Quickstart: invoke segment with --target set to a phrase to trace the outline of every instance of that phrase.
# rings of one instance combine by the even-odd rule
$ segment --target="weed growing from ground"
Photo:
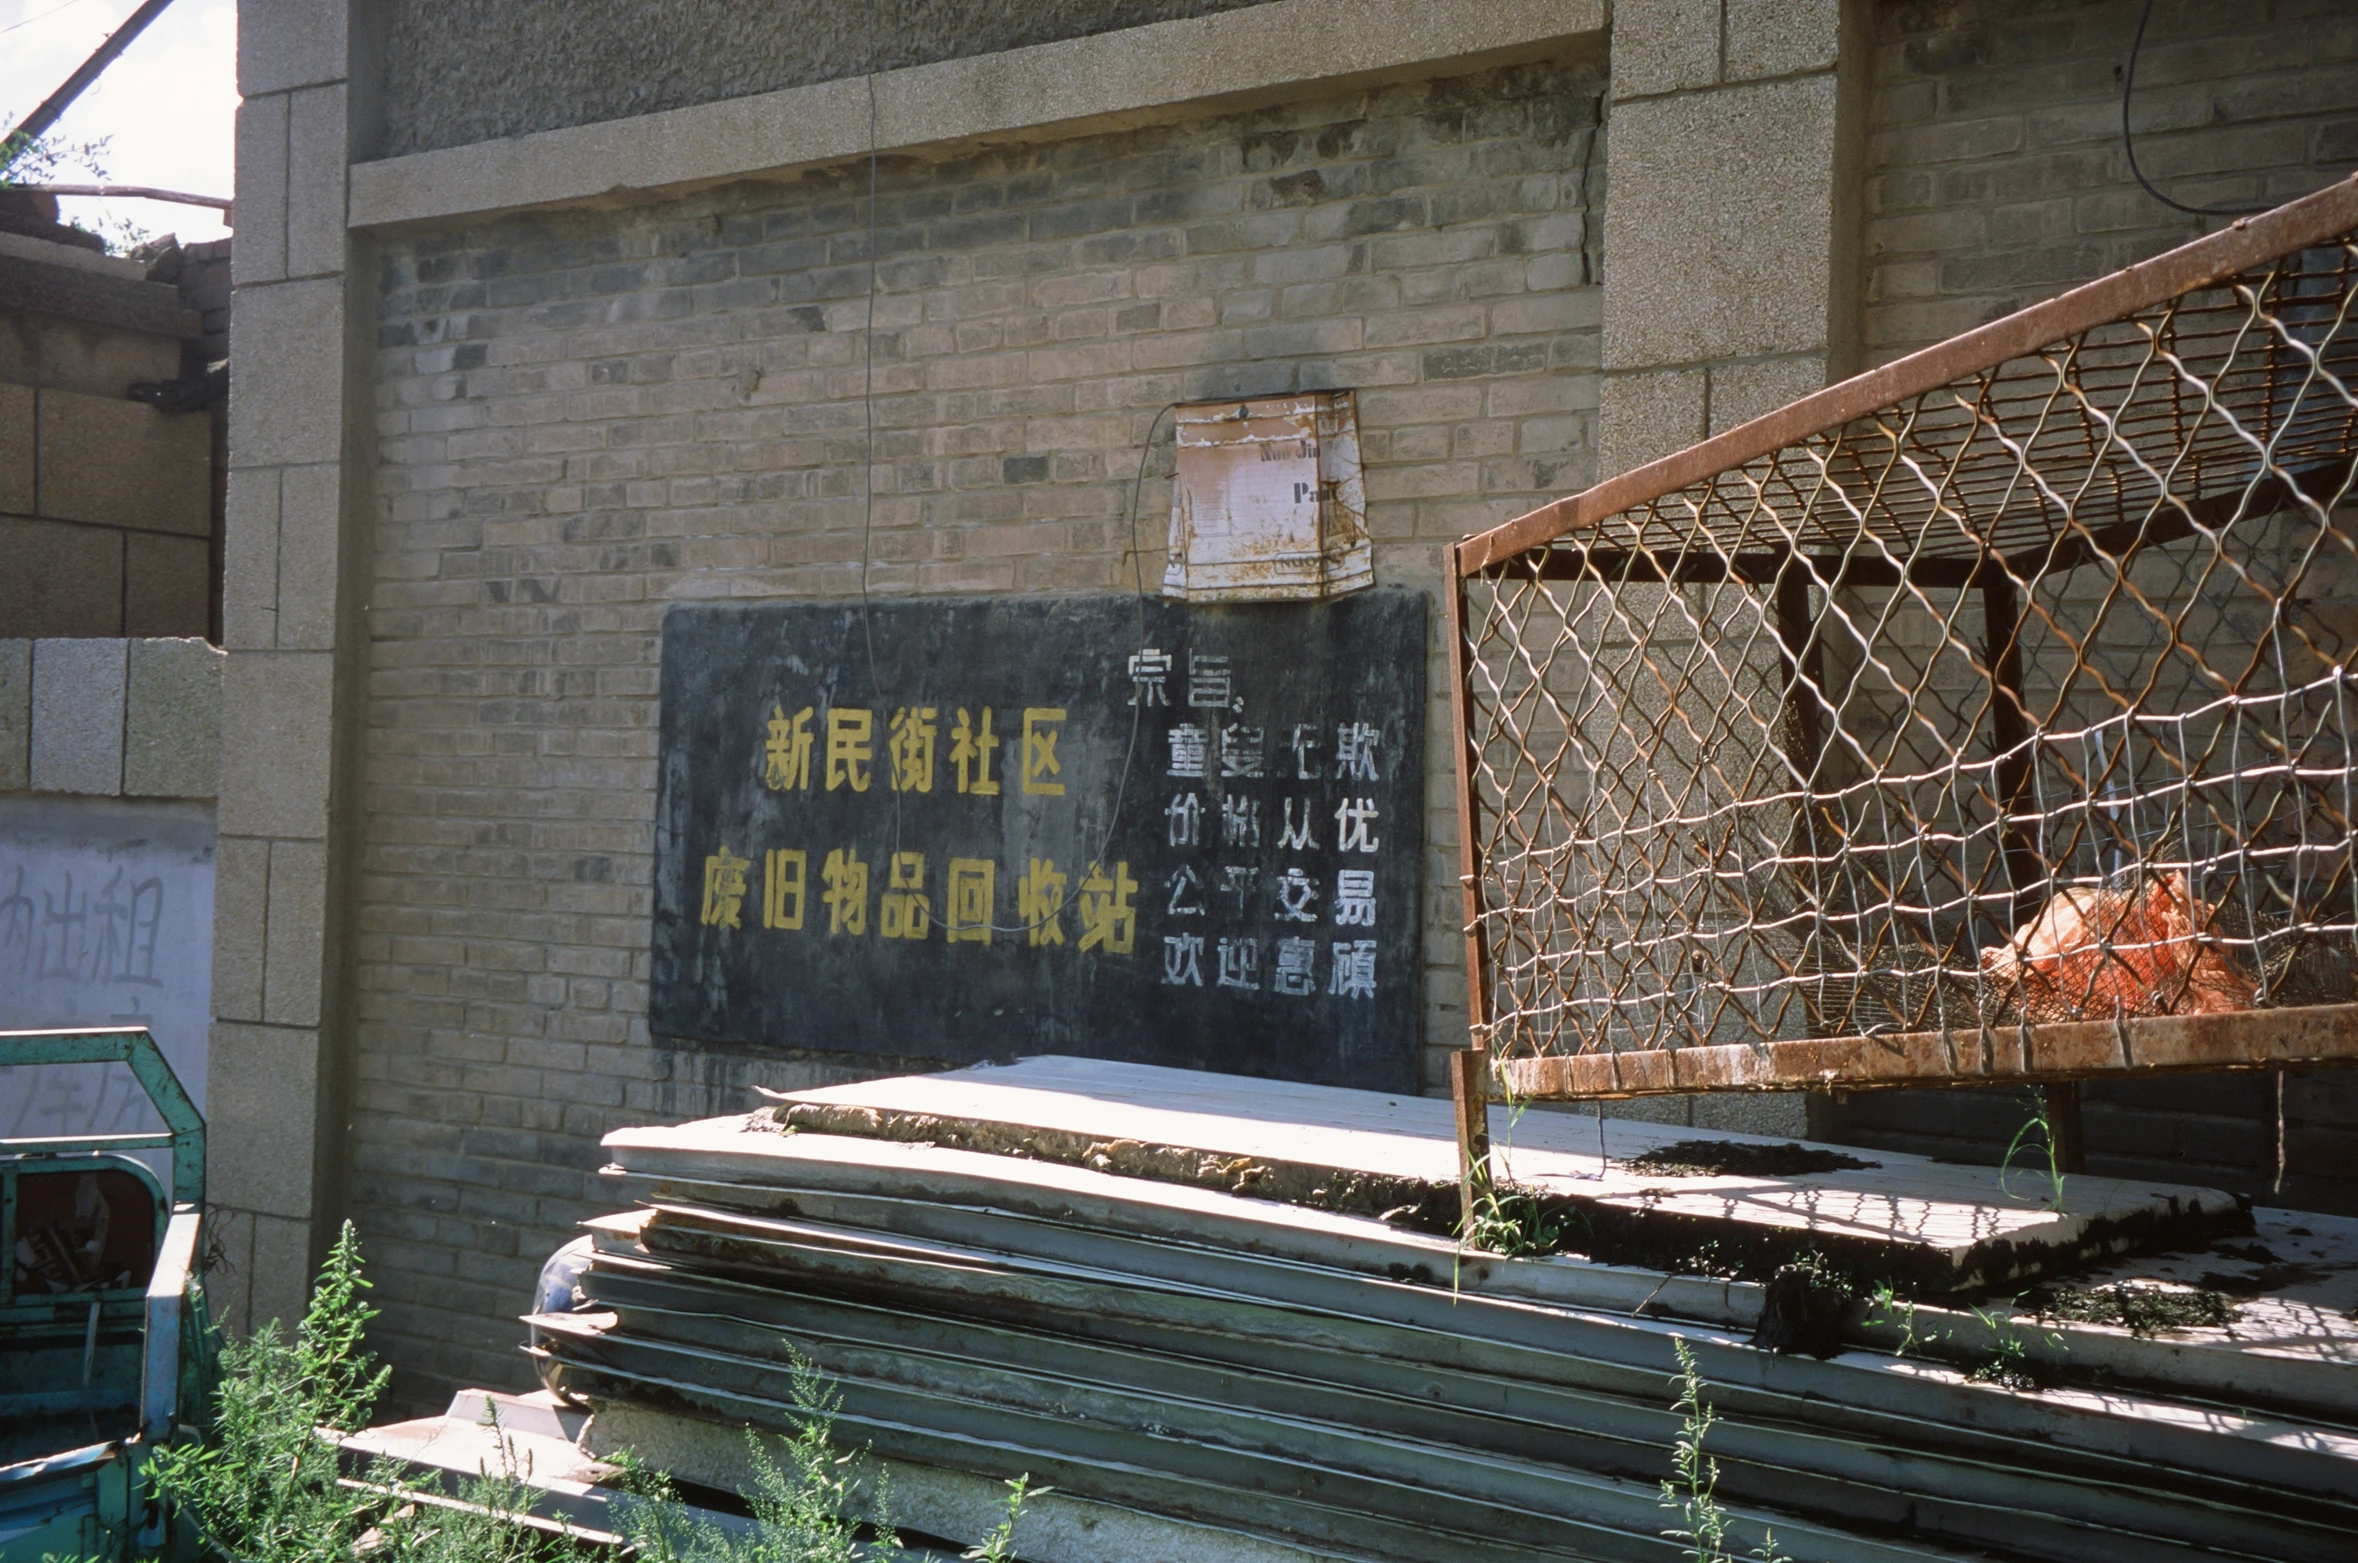
[[[855,1563],[869,1554],[861,1539],[858,1459],[835,1449],[832,1430],[841,1399],[807,1360],[797,1354],[792,1363],[792,1392],[801,1427],[780,1453],[748,1427],[745,1448],[754,1486],[744,1496],[756,1522],[750,1532],[727,1529],[696,1517],[679,1504],[667,1480],[658,1474],[639,1481],[640,1497],[621,1505],[621,1532],[641,1563]],[[899,1547],[891,1522],[889,1485],[879,1476],[865,1504],[876,1543],[888,1550]]]
[[[973,1563],[1016,1563],[1012,1548],[1012,1535],[1023,1505],[1028,1498],[1052,1490],[1046,1487],[1032,1488],[1027,1474],[1006,1483],[1009,1493],[1001,1523],[988,1537],[963,1553],[962,1558]]]
[[[2062,1171],[2054,1130],[2043,1093],[2033,1091],[2030,1115],[2012,1137],[2001,1163],[2000,1174],[2001,1191],[2014,1198],[2010,1182],[2015,1158],[2035,1131],[2037,1136],[2034,1152],[2043,1152],[2046,1177],[2050,1186],[2048,1205],[2051,1210],[2061,1211],[2064,1203],[2065,1175]]]
[[[1510,1258],[1553,1254],[1563,1246],[1563,1221],[1534,1196],[1512,1190],[1499,1175],[1529,1101],[1509,1092],[1504,1099],[1509,1112],[1504,1134],[1490,1144],[1473,1168],[1471,1183],[1473,1208],[1461,1236],[1461,1248],[1470,1247]]]
[[[1690,1563],[1740,1563],[1739,1555],[1730,1550],[1730,1521],[1715,1497],[1719,1474],[1716,1460],[1702,1450],[1705,1436],[1718,1420],[1711,1404],[1704,1398],[1702,1381],[1692,1351],[1683,1339],[1672,1339],[1680,1370],[1673,1382],[1681,1389],[1673,1408],[1685,1418],[1673,1452],[1678,1480],[1662,1482],[1659,1506],[1679,1513],[1682,1523],[1661,1533],[1688,1545]],[[1763,1531],[1763,1540],[1744,1556],[1762,1563],[1791,1563],[1777,1550],[1773,1532]]]
[[[195,1527],[209,1553],[243,1563],[327,1563],[347,1559],[378,1500],[338,1486],[338,1450],[318,1429],[349,1432],[363,1426],[388,1376],[360,1345],[373,1310],[366,1305],[357,1236],[347,1222],[331,1250],[307,1311],[291,1342],[281,1339],[275,1322],[221,1351],[222,1377],[205,1440],[161,1448],[153,1455],[156,1485]]]
[[[341,1481],[335,1435],[364,1427],[390,1373],[376,1366],[362,1343],[370,1318],[357,1235],[347,1223],[330,1253],[304,1318],[290,1343],[271,1324],[221,1351],[222,1381],[204,1439],[159,1449],[153,1457],[157,1488],[194,1528],[206,1563],[563,1563],[586,1563],[589,1551],[562,1526],[534,1521],[530,1461],[519,1462],[514,1441],[500,1436],[501,1468],[461,1483],[455,1497],[421,1487],[382,1463],[358,1481]],[[640,1563],[853,1563],[898,1551],[883,1476],[863,1482],[860,1456],[838,1451],[833,1439],[840,1398],[808,1360],[795,1355],[792,1382],[799,1431],[781,1446],[747,1431],[752,1525],[725,1529],[682,1504],[669,1479],[624,1457],[626,1494],[613,1503],[619,1531]],[[967,1557],[1010,1563],[1014,1530],[1026,1497],[1041,1491],[1023,1478],[1012,1483],[1004,1517]]]

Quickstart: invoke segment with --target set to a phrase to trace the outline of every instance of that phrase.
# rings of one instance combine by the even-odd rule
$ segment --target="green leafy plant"
[[[791,1391],[800,1426],[781,1449],[747,1429],[747,1456],[753,1487],[743,1494],[755,1522],[750,1531],[728,1529],[699,1518],[682,1506],[668,1478],[636,1468],[630,1479],[636,1496],[617,1505],[623,1518],[620,1531],[640,1563],[851,1563],[900,1547],[892,1522],[889,1484],[881,1473],[864,1480],[860,1455],[839,1451],[833,1434],[841,1397],[804,1356],[792,1355]],[[997,1563],[1013,1563],[1012,1538],[1025,1501],[1048,1489],[1032,1486],[1027,1475],[1008,1483],[1009,1495],[1000,1525],[962,1556]]]
[[[1028,1474],[1006,1482],[1009,1492],[1001,1522],[990,1535],[960,1555],[972,1563],[1015,1563],[1012,1539],[1023,1506],[1028,1498],[1052,1490],[1046,1487],[1031,1487]]]
[[[1894,1349],[1894,1355],[1903,1358],[1918,1348],[1918,1305],[1913,1301],[1900,1298],[1890,1281],[1877,1283],[1870,1297],[1866,1324],[1895,1324],[1902,1332],[1901,1340]]]
[[[1718,1421],[1715,1410],[1703,1394],[1703,1383],[1692,1351],[1683,1339],[1672,1339],[1680,1370],[1673,1382],[1681,1391],[1672,1408],[1684,1417],[1673,1453],[1678,1480],[1661,1482],[1659,1506],[1678,1513],[1682,1524],[1665,1530],[1663,1535],[1688,1545],[1691,1563],[1739,1563],[1739,1555],[1730,1550],[1730,1520],[1715,1496],[1719,1475],[1716,1460],[1703,1451],[1704,1438]],[[1760,1563],[1791,1563],[1777,1549],[1773,1533],[1764,1529],[1762,1540],[1746,1555]]]
[[[418,1486],[384,1463],[357,1480],[342,1480],[335,1435],[363,1428],[389,1377],[364,1347],[370,1308],[357,1233],[346,1223],[327,1258],[304,1318],[289,1342],[273,1323],[222,1349],[222,1382],[203,1439],[161,1448],[153,1458],[157,1487],[195,1526],[202,1551],[219,1563],[548,1563],[575,1563],[588,1551],[566,1527],[535,1518],[530,1460],[510,1437],[495,1437],[500,1463],[447,1494]],[[860,1456],[839,1451],[833,1437],[841,1399],[807,1358],[793,1356],[792,1391],[799,1429],[781,1448],[748,1432],[751,1527],[725,1528],[684,1505],[669,1478],[623,1455],[625,1495],[614,1502],[619,1528],[641,1563],[850,1563],[897,1549],[884,1477],[863,1480]],[[1015,1526],[1026,1498],[1041,1492],[1025,1477],[1011,1483],[1004,1517],[967,1557],[1010,1563]]]
[[[281,1339],[275,1322],[222,1350],[222,1379],[204,1441],[159,1448],[153,1459],[158,1488],[193,1521],[208,1550],[221,1557],[282,1563],[346,1559],[379,1499],[340,1487],[337,1448],[329,1435],[362,1427],[390,1372],[375,1368],[361,1341],[369,1318],[357,1235],[347,1222],[330,1252],[309,1307],[291,1342]]]
[[[1921,1323],[1918,1304],[1899,1298],[1887,1282],[1877,1287],[1871,1297],[1867,1323],[1889,1325],[1901,1330],[1901,1339],[1893,1349],[1896,1356],[1929,1355],[1965,1366],[1969,1380],[2019,1390],[2038,1389],[2052,1380],[2055,1371],[2050,1356],[2032,1356],[2032,1339],[2039,1339],[2053,1356],[2065,1355],[2069,1347],[2059,1331],[2038,1331],[2028,1339],[2014,1322],[2013,1309],[2022,1299],[2012,1299],[2004,1305],[1967,1310],[1980,1327],[1979,1336],[1962,1340],[1956,1327]]]
[[[1988,1355],[1973,1368],[1968,1377],[1977,1382],[1992,1383],[2017,1391],[2040,1389],[2052,1374],[2045,1361],[2030,1356],[2029,1344],[2014,1324],[2012,1314],[2016,1299],[2011,1299],[2002,1307],[1969,1310],[1991,1340]],[[2067,1349],[2061,1335],[2055,1331],[2040,1332],[2049,1351],[2060,1353]]]
[[[1508,1257],[1522,1257],[1555,1253],[1561,1246],[1564,1225],[1537,1197],[1509,1189],[1503,1194],[1488,1174],[1488,1158],[1484,1159],[1474,1178],[1475,1210],[1465,1235],[1466,1245]]]
[[[1504,1133],[1494,1139],[1472,1168],[1471,1188],[1473,1209],[1461,1235],[1462,1245],[1512,1258],[1556,1253],[1562,1246],[1563,1220],[1532,1194],[1515,1190],[1498,1174],[1513,1143],[1513,1135],[1528,1107],[1528,1099],[1516,1097],[1510,1090],[1504,1097],[1508,1112]]]
[[[2061,1169],[2059,1151],[2044,1096],[2034,1091],[2030,1115],[2015,1133],[2001,1161],[2000,1180],[2001,1191],[2014,1198],[2011,1183],[2015,1158],[2035,1133],[2037,1137],[2030,1149],[2034,1155],[2043,1153],[2046,1177],[2050,1187],[2048,1207],[2059,1212],[2063,1208],[2065,1176]]]
[[[78,142],[64,141],[53,133],[36,137],[19,134],[0,139],[0,186],[61,183],[61,176],[84,175],[91,181],[104,183],[109,177],[105,162],[111,137]],[[71,225],[99,236],[115,254],[125,253],[150,239],[153,235],[125,217],[104,220],[94,229],[75,221]],[[13,116],[0,115],[0,124]]]

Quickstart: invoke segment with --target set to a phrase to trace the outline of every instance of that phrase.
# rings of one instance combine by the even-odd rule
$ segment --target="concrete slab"
[[[1934,1290],[1981,1288],[2172,1234],[2205,1237],[2243,1223],[2235,1200],[2221,1191],[2079,1176],[2055,1198],[2043,1179],[1886,1152],[1861,1157],[1832,1146],[1811,1148],[1852,1164],[1812,1172],[1681,1175],[1640,1159],[1681,1143],[1767,1147],[1786,1142],[1746,1135],[1556,1113],[1513,1114],[1494,1106],[1490,1118],[1498,1162],[1509,1184],[1694,1245],[1706,1240],[1807,1241],[1870,1264],[1887,1260]],[[783,1096],[771,1116],[802,1131],[933,1143],[1076,1164],[1269,1196],[1279,1193],[1362,1213],[1455,1195],[1456,1150],[1449,1102],[1065,1057],[1039,1057],[1015,1065],[864,1082]]]
[[[2358,1220],[2265,1208],[2253,1211],[2253,1231],[2152,1255],[2099,1263],[2024,1296],[2013,1309],[1972,1313],[1925,1307],[1870,1312],[1860,1335],[1885,1347],[1915,1345],[1983,1354],[2004,1336],[2032,1362],[2080,1376],[2101,1375],[2107,1384],[2157,1386],[2241,1406],[2272,1405],[2358,1418]],[[2311,1417],[2289,1421],[2259,1417],[2238,1434],[2302,1448],[2332,1447],[2358,1458],[2358,1433],[2319,1430]],[[2057,1304],[2096,1317],[2059,1317]],[[2204,1303],[2215,1322],[2168,1322],[2202,1316]]]
[[[1075,1245],[1063,1235],[1078,1225],[1087,1231],[1459,1287],[1462,1291],[1571,1307],[1674,1316],[1749,1331],[1760,1318],[1760,1287],[1702,1276],[1675,1275],[1560,1256],[1506,1260],[1460,1249],[1453,1240],[1373,1219],[1048,1162],[909,1143],[820,1134],[749,1130],[741,1117],[616,1131],[606,1138],[610,1175],[637,1184],[655,1204],[697,1198],[854,1228],[870,1224],[941,1241],[1021,1246],[1037,1238],[1040,1252],[1072,1258]]]
[[[1027,1500],[1019,1527],[1023,1558],[1032,1563],[1296,1563],[1352,1563],[1350,1554],[1322,1549],[1314,1553],[1242,1531],[1196,1523],[1057,1492],[1046,1492]],[[601,1409],[585,1441],[591,1449],[629,1452],[672,1475],[726,1490],[751,1487],[755,1476],[743,1428],[627,1403]],[[870,1455],[869,1469],[889,1484],[894,1520],[903,1531],[970,1540],[989,1534],[1005,1511],[1005,1484],[979,1474]],[[771,1434],[762,1441],[776,1456],[784,1453],[783,1441]],[[948,1555],[918,1550],[917,1559]]]
[[[526,1395],[479,1389],[460,1390],[442,1416],[374,1426],[343,1438],[344,1449],[365,1456],[386,1456],[466,1478],[501,1474],[512,1466],[519,1475],[528,1472],[532,1486],[578,1495],[617,1473],[617,1468],[586,1453],[577,1442],[588,1419],[587,1413],[567,1406],[545,1391]]]

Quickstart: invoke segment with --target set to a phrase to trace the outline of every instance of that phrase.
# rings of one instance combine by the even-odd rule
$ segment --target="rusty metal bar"
[[[1449,1059],[1459,1171],[1460,1236],[1470,1241],[1477,1227],[1479,1197],[1489,1179],[1488,1099],[1490,1080],[1487,1051],[1475,1047],[1453,1051]]]
[[[2250,489],[2159,506],[2148,516],[2111,527],[2060,534],[2048,548],[2031,554],[1917,558],[1898,566],[1883,558],[1817,554],[1692,552],[1667,569],[1653,553],[1565,545],[1501,559],[1467,572],[1468,576],[1516,575],[1550,581],[1582,581],[1600,584],[1774,584],[1790,558],[1803,559],[1815,581],[1835,589],[1892,587],[1903,584],[1950,589],[1971,587],[1992,570],[2011,570],[2024,578],[2076,568],[2103,558],[2121,558],[2136,548],[2161,546],[2222,525],[2241,513],[2264,514],[2300,497],[2324,501],[2350,480],[2351,462],[2345,459],[2308,468],[2291,481],[2264,477]]]
[[[2045,301],[1837,384],[1726,432],[1465,540],[1458,549],[1459,571],[1476,571],[1844,424],[2112,321],[2358,227],[2358,174],[2336,184]]]
[[[1473,1027],[1511,1096],[1806,1087],[1766,1065],[1796,1043],[2170,1019],[2250,1022],[2218,1067],[2257,1067],[2268,1017],[2358,1002],[2358,534],[2341,518],[2358,464],[2358,179],[1855,380],[1454,547],[1450,556],[1453,696]],[[2067,1165],[2077,1153],[2074,1091],[2051,1092],[2050,1121]],[[1909,1077],[1981,1077],[1957,1059]],[[1754,1065],[1711,1064],[1733,1043]]]
[[[1450,646],[1452,721],[1457,747],[1455,758],[1456,802],[1459,818],[1461,873],[1467,957],[1469,1019],[1475,1046],[1487,1052],[1491,1013],[1488,954],[1483,930],[1480,883],[1479,816],[1472,775],[1478,760],[1468,718],[1467,696],[1471,650],[1465,622],[1465,582],[1457,563],[1457,545],[1449,549],[1450,581],[1446,599]]]
[[[1488,960],[1481,917],[1477,806],[1471,779],[1474,763],[1466,703],[1470,653],[1465,624],[1465,582],[1457,568],[1454,545],[1450,551],[1450,580],[1447,595],[1447,628],[1450,639],[1453,731],[1460,741],[1455,759],[1457,807],[1460,815],[1461,883],[1464,900],[1470,1030],[1474,1046],[1451,1053],[1450,1071],[1459,1158],[1460,1231],[1470,1237],[1477,1217],[1477,1180],[1485,1176],[1489,1151],[1487,1102],[1490,1079],[1488,1036],[1489,1009]]]
[[[2358,1003],[2302,1009],[2070,1022],[2033,1026],[1773,1042],[1760,1046],[1728,1045],[1508,1059],[1495,1066],[1502,1085],[1515,1096],[1529,1099],[1616,1098],[1712,1091],[1860,1090],[1941,1085],[2038,1085],[2091,1078],[2274,1069],[2286,1065],[2358,1065]]]

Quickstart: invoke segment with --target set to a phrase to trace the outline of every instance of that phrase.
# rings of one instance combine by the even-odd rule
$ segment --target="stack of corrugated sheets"
[[[1799,1240],[1857,1264],[1879,1250],[1920,1295],[2013,1289],[2144,1235],[2176,1238],[2181,1271],[2262,1291],[2226,1325],[2159,1332],[2011,1319],[2004,1305],[1855,1309],[1835,1356],[1781,1355],[1751,1345],[1764,1287],[1572,1256],[1502,1260],[1417,1229],[1417,1191],[1455,1188],[1447,1103],[1059,1058],[801,1093],[748,1116],[611,1135],[609,1173],[638,1208],[597,1222],[586,1313],[539,1318],[568,1388],[594,1405],[593,1446],[628,1444],[684,1477],[723,1486],[739,1476],[743,1426],[791,1428],[796,1358],[814,1363],[842,1396],[839,1433],[889,1470],[904,1521],[940,1535],[980,1533],[1000,1479],[1026,1473],[1057,1488],[1026,1517],[1018,1548],[1033,1560],[1685,1559],[1658,1491],[1680,1434],[1674,1342],[1690,1346],[1719,1419],[1705,1438],[1739,1555],[1769,1530],[1796,1561],[1984,1557],[2142,1563],[2154,1558],[2348,1559],[2358,1504],[2358,1223],[2262,1214],[2257,1234],[2224,1195],[2073,1178],[2059,1207],[2045,1185],[1876,1151],[1870,1164],[1790,1175],[1666,1172],[1639,1159],[1669,1142],[1774,1143],[1560,1113],[1493,1118],[1509,1178],[1612,1216],[1597,1229],[1682,1239],[1703,1257]],[[1974,1360],[2043,1375],[2050,1387],[2018,1390],[1968,1371]]]

